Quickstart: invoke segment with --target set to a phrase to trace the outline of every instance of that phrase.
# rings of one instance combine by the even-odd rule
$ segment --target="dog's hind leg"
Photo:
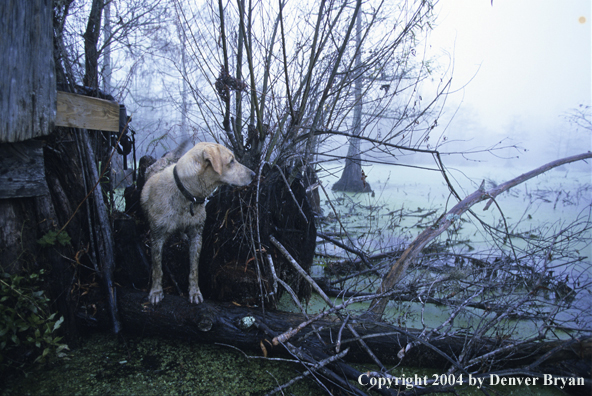
[[[149,295],[149,299],[152,304],[158,304],[164,297],[162,286],[162,279],[163,275],[162,268],[162,251],[166,238],[153,235],[151,252],[152,256],[152,286]]]
[[[189,235],[190,239],[190,264],[189,287],[189,299],[191,303],[199,304],[204,301],[198,285],[198,267],[199,259],[202,243],[202,228],[200,227]]]

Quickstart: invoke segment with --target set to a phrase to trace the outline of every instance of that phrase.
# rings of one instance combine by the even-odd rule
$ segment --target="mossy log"
[[[262,354],[261,344],[268,355],[282,355],[286,352],[281,345],[273,346],[271,337],[254,324],[260,324],[279,335],[307,320],[303,314],[266,310],[236,305],[232,303],[207,301],[201,304],[192,304],[185,298],[168,294],[156,307],[148,302],[148,293],[119,288],[118,293],[120,313],[124,331],[135,334],[152,335],[188,339],[199,342],[228,344],[250,352]],[[349,320],[369,347],[384,364],[397,364],[402,361],[397,355],[402,348],[417,340],[420,330],[405,330],[386,323],[367,320]],[[546,364],[568,360],[590,359],[592,339],[588,338],[571,344],[568,348],[560,349],[559,341],[522,344],[509,352],[511,360],[498,355],[499,368],[519,367],[530,364],[554,349],[559,349],[545,360]],[[447,336],[440,339],[431,341],[430,345],[420,344],[408,350],[402,360],[403,365],[430,368],[445,368],[451,366],[451,361],[443,355],[459,356],[466,341],[464,336]],[[310,326],[305,328],[289,341],[294,345],[325,354],[334,354],[336,338],[342,323],[328,316],[314,323],[324,344],[313,334]],[[341,349],[350,348],[345,360],[355,362],[371,361],[366,353],[353,338],[345,327],[342,334]],[[483,339],[477,349],[477,354],[482,355],[511,342],[492,339]]]

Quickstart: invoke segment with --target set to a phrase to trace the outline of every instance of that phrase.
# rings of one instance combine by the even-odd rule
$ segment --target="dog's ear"
[[[209,162],[215,172],[221,175],[222,173],[222,164],[221,157],[219,151],[216,147],[210,147],[205,148],[203,152],[203,157],[204,163]]]

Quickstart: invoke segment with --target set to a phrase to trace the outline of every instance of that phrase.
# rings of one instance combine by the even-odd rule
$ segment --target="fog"
[[[505,145],[517,145],[526,150],[505,150],[503,157],[519,157],[519,165],[541,164],[557,158],[589,150],[591,146],[591,132],[569,122],[567,114],[582,105],[591,105],[591,2],[584,0],[563,2],[553,1],[514,1],[494,0],[493,7],[489,1],[453,0],[439,3],[437,25],[429,37],[430,55],[438,57],[442,65],[447,59],[453,70],[453,85],[445,109],[444,118],[452,119],[447,123],[442,121],[437,133],[446,135],[450,143],[443,151],[455,151],[461,148],[488,147],[502,140]],[[480,160],[516,165],[516,161],[481,156]]]
[[[424,100],[447,78],[452,78],[452,84],[446,95],[446,102],[438,118],[438,125],[430,134],[430,148],[436,148],[443,154],[446,165],[475,164],[527,168],[591,149],[592,143],[591,131],[575,124],[569,117],[576,109],[583,110],[589,121],[592,88],[591,37],[591,5],[589,0],[571,0],[567,2],[526,0],[517,2],[504,0],[455,0],[437,2],[433,27],[420,41],[416,61],[421,62],[421,56],[437,65],[432,81],[424,81],[418,89]],[[171,148],[175,141],[162,145],[154,144],[162,136],[170,137],[192,133],[200,139],[208,139],[199,108],[203,103],[202,98],[191,98],[187,106],[189,116],[187,129],[181,119],[179,95],[184,90],[177,53],[172,53],[170,60],[165,58],[137,61],[133,69],[132,83],[120,97],[134,115],[134,125],[143,133],[139,140],[143,150],[155,150],[157,156]],[[215,75],[207,76],[194,70],[190,80],[207,93],[212,93]],[[115,86],[125,86],[129,78],[127,68],[114,73]],[[403,163],[427,163],[433,159],[428,155],[398,158]],[[346,138],[331,143],[342,147],[332,153],[344,156],[347,152]],[[121,64],[131,63],[122,50],[119,60]],[[363,154],[365,160],[376,159],[377,152]],[[589,169],[589,164],[579,163],[570,166],[580,169]],[[473,151],[470,155],[445,154]],[[217,73],[216,67],[210,73]]]

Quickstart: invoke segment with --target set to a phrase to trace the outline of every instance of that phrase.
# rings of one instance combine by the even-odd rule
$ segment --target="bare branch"
[[[456,205],[447,213],[441,216],[435,224],[424,231],[415,239],[391,268],[384,278],[382,283],[377,292],[382,293],[392,289],[393,286],[400,280],[411,263],[429,242],[438,236],[448,228],[451,224],[460,219],[461,215],[477,203],[492,198],[509,189],[525,181],[543,173],[555,167],[568,163],[582,160],[592,158],[592,153],[589,152],[552,162],[500,185],[489,191],[485,191],[483,182],[478,190],[474,192],[461,201]],[[387,298],[382,298],[373,300],[369,311],[378,317],[381,317],[388,302]]]

